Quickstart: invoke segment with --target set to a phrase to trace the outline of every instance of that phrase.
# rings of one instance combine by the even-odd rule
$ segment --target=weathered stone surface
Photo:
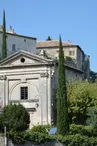
[[[9,142],[8,146],[67,146],[57,141],[47,142],[46,142],[42,144],[37,145],[33,144],[31,143],[33,142],[28,142],[30,141],[27,142],[23,145],[14,144],[10,142]]]
[[[4,137],[2,136],[0,136],[0,146],[4,146]]]

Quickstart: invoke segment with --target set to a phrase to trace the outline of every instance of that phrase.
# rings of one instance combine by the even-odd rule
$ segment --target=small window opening
[[[24,63],[25,62],[25,58],[21,58],[21,62]]]

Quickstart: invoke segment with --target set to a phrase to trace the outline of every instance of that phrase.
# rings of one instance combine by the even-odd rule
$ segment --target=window
[[[24,63],[25,62],[25,58],[21,58],[21,62]]]
[[[75,54],[75,52],[73,51],[69,51],[69,55],[72,56],[76,55]]]
[[[26,39],[24,39],[24,42],[26,42]]]
[[[12,51],[15,52],[16,50],[16,45],[14,44],[12,44]]]
[[[23,100],[28,99],[28,87],[20,87],[21,99]]]

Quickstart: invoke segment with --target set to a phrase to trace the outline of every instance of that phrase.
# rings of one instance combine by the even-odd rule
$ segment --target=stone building
[[[66,72],[67,78],[71,78],[74,77],[72,78],[83,79],[89,79],[90,65],[90,59],[88,55],[86,55],[79,45],[72,44],[71,41],[67,41],[69,42],[64,42],[62,43],[63,47],[65,63],[66,69],[67,67]],[[52,40],[50,41],[43,41],[37,42],[37,54],[42,55],[40,56],[45,55],[43,56],[51,59],[59,60],[58,59],[59,43],[59,41]],[[44,53],[41,53],[42,52]]]
[[[7,56],[11,56],[10,55],[15,53],[16,52],[20,50],[24,50],[29,52],[36,53],[36,38],[22,35],[21,34],[17,34],[12,28],[12,26],[10,26],[10,28],[6,33],[7,50]],[[0,25],[0,57],[1,59],[2,47],[2,25]]]
[[[51,83],[52,71],[52,67],[54,64],[53,60],[51,60],[39,57],[38,55],[32,54],[28,52],[24,51],[19,51],[3,60],[0,63],[0,103],[2,107],[11,103],[14,104],[22,104],[28,111],[30,115],[30,127],[32,127],[34,125],[41,124],[45,125],[47,124],[51,124],[51,101],[52,95],[51,91],[52,87]]]
[[[9,29],[11,30],[6,33],[7,46],[7,50],[8,56],[7,58],[0,61],[0,107],[2,107],[11,103],[14,104],[22,104],[28,111],[30,115],[30,128],[34,125],[40,124],[47,125],[45,124],[50,124],[50,125],[55,123],[54,107],[56,94],[57,85],[58,77],[58,57],[59,45],[59,41],[52,41],[36,42],[36,38],[29,37],[16,34],[12,28]],[[89,77],[89,57],[85,55],[82,49],[77,45],[73,45],[70,41],[66,43],[63,42],[64,57],[64,63],[66,70],[66,79],[72,79],[70,78],[81,79],[88,79]],[[0,27],[1,31],[0,32],[0,50],[1,52],[2,44],[2,27]]]

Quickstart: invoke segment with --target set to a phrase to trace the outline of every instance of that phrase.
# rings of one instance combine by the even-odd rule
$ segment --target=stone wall
[[[48,142],[42,143],[44,144],[36,145],[32,144],[32,142],[27,141],[29,142],[27,142],[23,145],[13,144],[10,140],[8,146],[66,146],[57,141]],[[1,145],[0,144],[0,146],[1,146]]]
[[[28,141],[24,144],[14,144],[10,139],[9,141],[8,139],[7,144],[6,146],[65,146],[67,145],[63,144],[56,140],[57,141],[46,142],[42,144],[36,145],[29,141]],[[4,141],[4,136],[0,136],[0,146],[5,146]]]
[[[0,146],[4,146],[4,137],[2,136],[0,136]]]

